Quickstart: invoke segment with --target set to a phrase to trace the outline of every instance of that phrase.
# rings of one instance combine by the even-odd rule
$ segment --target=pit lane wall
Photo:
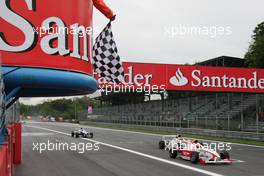
[[[9,176],[14,175],[14,171],[15,165],[17,165],[21,164],[22,158],[21,154],[22,146],[22,132],[21,123],[19,123],[19,116],[18,112],[19,112],[18,104],[17,103],[10,107],[9,109],[6,113],[6,116],[9,117],[5,123],[7,128],[7,132],[6,141],[4,144],[0,145],[0,176]]]
[[[19,123],[19,105],[18,103],[14,103],[8,110],[5,110],[4,105],[4,92],[0,91],[0,111],[1,109],[0,116],[0,130],[1,134],[0,134],[3,139],[1,140],[0,149],[0,176],[10,176],[14,174],[14,165],[22,163],[21,162],[21,151],[22,147],[21,142],[22,134],[21,123]],[[4,90],[4,84],[2,80],[2,73],[0,73],[1,82],[0,83],[0,90],[3,90]],[[3,130],[2,130],[5,125],[7,131]],[[1,67],[1,63],[0,66]],[[0,69],[1,72],[1,68]]]

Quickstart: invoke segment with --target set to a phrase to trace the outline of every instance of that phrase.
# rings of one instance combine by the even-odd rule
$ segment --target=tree
[[[62,117],[65,119],[73,119],[75,116],[75,103],[76,105],[76,111],[78,112],[87,111],[87,108],[89,104],[95,108],[100,106],[99,102],[86,96],[83,97],[75,99],[77,100],[67,99],[59,99],[51,101],[47,101],[43,103],[36,105],[27,105],[21,104],[20,107],[21,114],[25,115],[26,116],[30,115],[31,116],[38,116],[40,115],[45,116]]]
[[[259,24],[257,24],[259,25],[255,28],[254,33],[252,37],[252,41],[249,47],[248,51],[245,55],[246,62],[249,66],[250,67],[260,68],[264,68],[264,22],[263,22]]]

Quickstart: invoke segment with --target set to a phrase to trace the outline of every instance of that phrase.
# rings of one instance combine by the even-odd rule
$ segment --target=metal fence
[[[6,120],[5,119],[6,124],[18,122],[20,121],[20,108],[18,100],[17,102],[15,102],[12,106],[7,109],[5,114]]]
[[[215,130],[204,129],[190,128],[183,128],[171,127],[151,126],[139,125],[127,124],[115,123],[108,124],[110,123],[97,122],[85,121],[81,121],[81,124],[88,125],[101,125],[110,127],[114,127],[120,129],[128,129],[126,128],[132,129],[143,130],[147,130],[155,132],[168,132],[176,134],[189,134],[205,136],[216,137],[221,137],[237,139],[251,140],[264,141],[264,133],[247,132],[235,131]]]
[[[1,131],[1,127],[3,123],[5,110],[4,101],[4,88],[3,77],[1,65],[1,58],[0,59],[0,129]],[[1,57],[1,54],[0,56]]]
[[[10,108],[6,109],[5,108],[6,103],[5,102],[5,95],[4,90],[5,88],[3,79],[3,75],[1,67],[1,60],[0,62],[0,127],[2,123],[2,127],[4,123],[7,124],[14,122],[18,122],[20,119],[20,115],[19,110],[20,110],[18,101],[17,103],[16,101]]]
[[[115,123],[150,126],[172,127],[179,128],[190,128],[209,129],[218,130],[235,131],[264,132],[264,94],[224,93],[208,93],[202,95],[162,101],[150,101],[138,104],[131,104],[98,108],[93,110],[93,114],[89,114],[85,111],[77,113],[79,120],[85,120],[97,122]]]

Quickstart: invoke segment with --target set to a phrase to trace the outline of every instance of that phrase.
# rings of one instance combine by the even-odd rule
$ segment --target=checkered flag
[[[118,54],[118,50],[117,49],[116,44],[113,38],[113,34],[111,28],[111,23],[110,21],[107,25],[99,35],[96,39],[93,48],[93,56],[92,63],[96,72],[102,77],[104,77],[107,81],[119,84],[123,82],[124,80],[124,71],[122,66],[120,62],[120,58]]]

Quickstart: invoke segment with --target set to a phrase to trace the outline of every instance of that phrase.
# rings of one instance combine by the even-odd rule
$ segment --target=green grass
[[[243,144],[260,146],[264,146],[264,142],[260,141],[253,140],[237,139],[222,137],[215,137],[203,135],[185,134],[181,134],[185,137],[189,138],[193,138],[207,140],[218,141],[234,143]],[[97,124],[91,123],[87,123],[83,125],[85,125],[102,128],[114,129],[119,130],[123,130],[135,132],[139,132],[146,133],[162,135],[173,135],[176,133],[172,132],[167,132],[163,131],[146,129],[138,128],[137,128],[117,127],[117,126],[109,124],[101,124],[95,123]]]

